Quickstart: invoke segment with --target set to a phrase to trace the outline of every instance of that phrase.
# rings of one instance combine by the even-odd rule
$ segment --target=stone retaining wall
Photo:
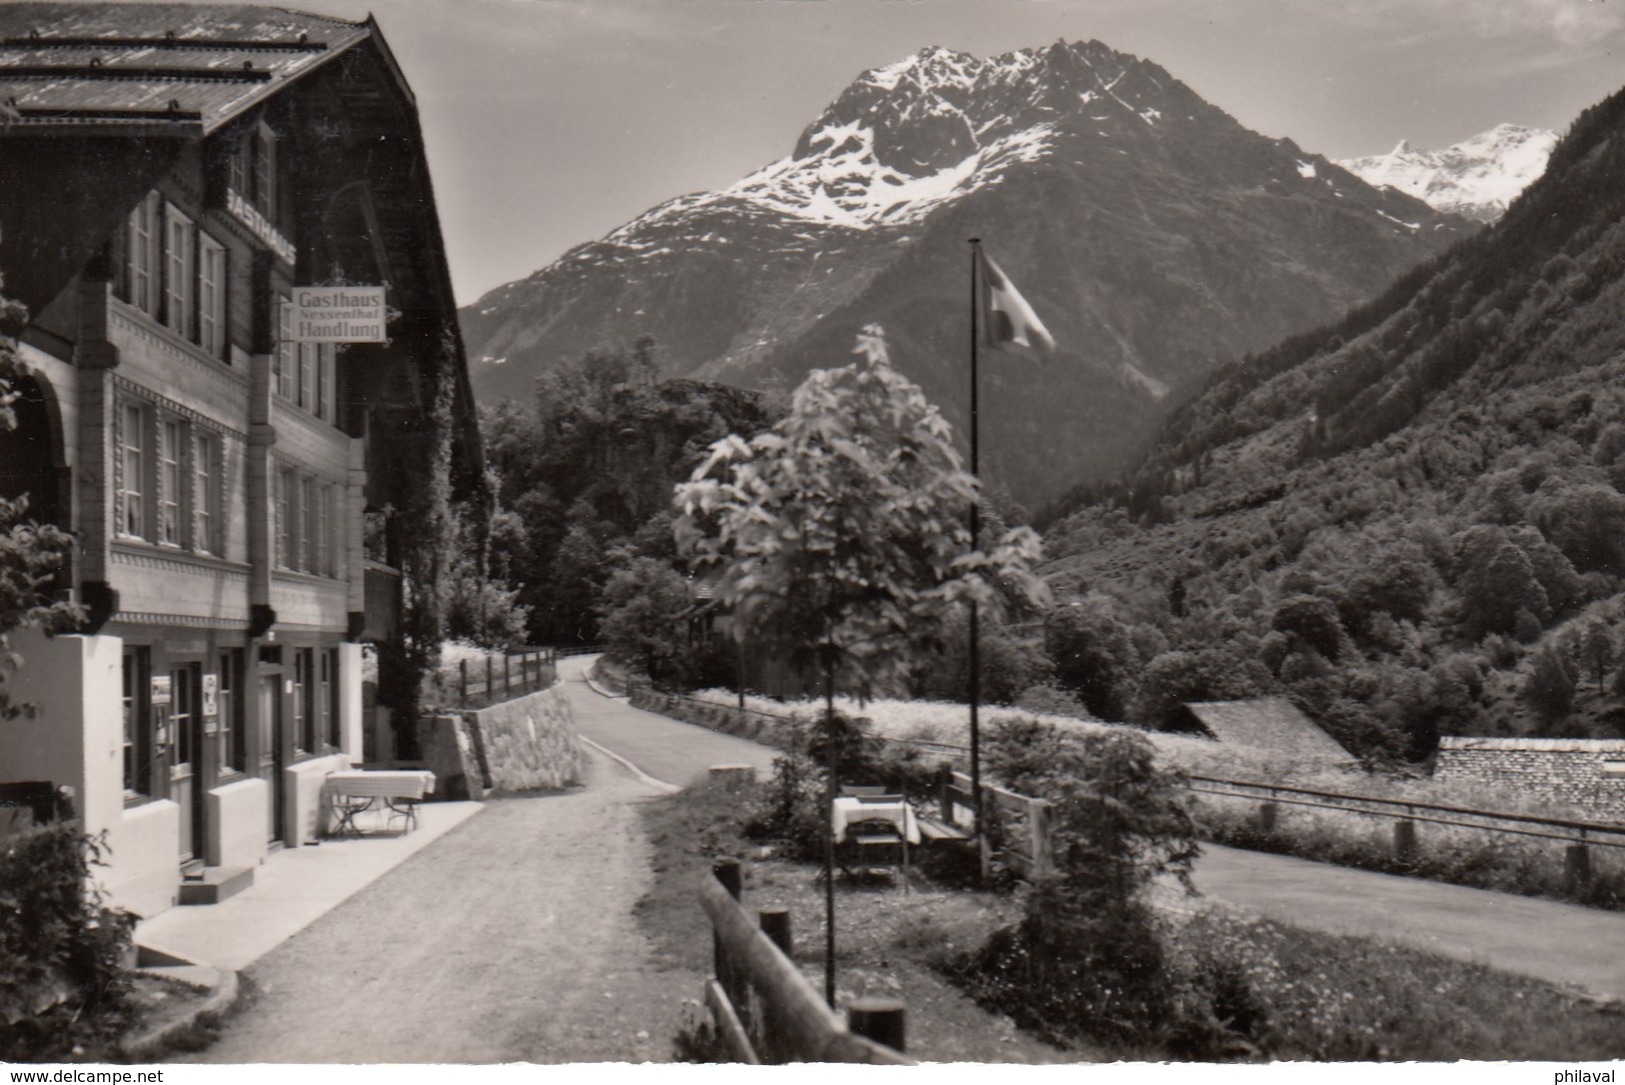
[[[1587,817],[1615,824],[1625,824],[1625,740],[1445,737],[1440,742],[1434,775],[1438,780],[1511,786],[1535,798],[1545,798],[1584,810]]]
[[[629,702],[632,707],[754,741],[785,751],[792,750],[798,721],[788,716],[776,717],[767,713],[751,711],[741,712],[735,707],[711,703],[664,693],[645,685],[635,685],[630,688]]]
[[[493,790],[510,792],[561,788],[582,783],[587,759],[578,737],[569,703],[556,686],[490,707],[435,717],[425,752],[425,765],[437,774],[439,796],[447,799],[478,798]]]

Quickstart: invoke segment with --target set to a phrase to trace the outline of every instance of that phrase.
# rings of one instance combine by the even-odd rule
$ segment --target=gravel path
[[[640,1062],[669,1060],[675,1033],[691,1022],[684,1004],[698,997],[704,976],[658,959],[631,912],[651,883],[651,853],[634,804],[664,791],[598,752],[591,752],[587,786],[567,792],[504,797],[254,964],[247,974],[255,993],[252,1003],[229,1022],[219,1042],[189,1060],[233,1064],[269,1062],[354,1063]],[[714,763],[745,763],[769,769],[774,753],[753,743],[644,713],[592,692],[581,678],[586,661],[565,660],[560,674],[581,731],[657,778],[683,784]]]
[[[563,794],[520,796],[491,801],[487,809],[255,964],[247,973],[257,993],[251,1006],[232,1020],[220,1041],[196,1058],[222,1063],[289,1062],[585,1062],[666,1060],[683,1017],[683,1000],[700,992],[699,974],[657,969],[631,910],[649,883],[649,855],[633,803],[655,792],[608,759],[594,755],[588,787]]]

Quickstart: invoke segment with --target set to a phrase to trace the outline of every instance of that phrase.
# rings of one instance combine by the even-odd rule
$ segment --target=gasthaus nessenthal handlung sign
[[[336,287],[295,287],[292,294],[293,314],[292,341],[306,343],[334,343],[385,342],[385,288],[381,286],[340,286]]]

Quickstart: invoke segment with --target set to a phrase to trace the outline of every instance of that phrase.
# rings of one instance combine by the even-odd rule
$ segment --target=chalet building
[[[84,622],[72,634],[13,636],[25,665],[6,681],[13,698],[38,706],[33,718],[0,722],[0,781],[45,780],[72,787],[87,832],[107,831],[112,860],[102,879],[114,902],[146,916],[176,903],[184,878],[255,867],[277,848],[310,842],[319,831],[324,776],[363,759],[366,727],[361,666],[367,641],[390,657],[401,598],[400,554],[411,542],[434,471],[451,469],[450,487],[477,485],[483,473],[452,294],[413,95],[377,25],[247,5],[0,3],[0,293],[27,306],[28,322],[18,330],[17,428],[0,436],[0,494],[29,494],[31,516],[72,533],[77,549],[53,589],[83,606]],[[363,317],[384,288],[386,327],[349,329],[369,342],[300,342],[293,303],[300,287],[344,287],[328,297]]]

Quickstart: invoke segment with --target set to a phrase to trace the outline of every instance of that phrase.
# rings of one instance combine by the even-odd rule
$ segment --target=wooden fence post
[[[714,973],[734,1010],[746,1034],[750,1032],[749,995],[748,983],[743,967],[732,960],[721,939],[714,934]],[[740,899],[742,888],[742,868],[738,859],[724,858],[713,862],[713,875],[736,903]]]
[[[713,874],[716,878],[728,891],[736,902],[740,899],[742,888],[742,870],[740,862],[736,859],[724,858],[713,862]]]
[[[494,673],[493,662],[491,654],[488,651],[485,656],[485,686],[484,691],[487,703],[491,701],[494,688]]]
[[[1577,894],[1583,891],[1589,886],[1591,879],[1591,866],[1587,846],[1583,843],[1568,845],[1565,849],[1564,878],[1565,890],[1571,894]]]
[[[861,998],[853,1001],[848,1008],[848,1027],[851,1032],[865,1037],[899,1052],[905,1051],[905,1006],[900,1000],[888,998]]]
[[[1262,802],[1258,810],[1258,823],[1260,831],[1267,833],[1275,832],[1278,816],[1278,805],[1273,802]]]
[[[468,691],[467,658],[459,659],[459,688],[460,704],[465,707],[467,703]]]
[[[1395,857],[1402,863],[1412,863],[1416,860],[1418,847],[1416,824],[1413,820],[1406,818],[1395,822],[1393,832]]]
[[[941,820],[950,827],[954,827],[954,805],[952,797],[953,777],[952,765],[946,761],[939,766],[938,777],[939,815]]]
[[[786,956],[793,959],[793,940],[791,920],[791,914],[788,908],[778,907],[759,911],[759,924],[761,929]]]
[[[1049,803],[1045,800],[1033,800],[1028,807],[1028,827],[1030,835],[1030,852],[1032,859],[1031,877],[1038,878],[1046,876],[1053,871],[1053,858],[1050,846],[1050,834]]]
[[[504,691],[506,695],[511,695],[512,690],[510,665],[511,661],[511,657],[505,649],[504,654]]]

